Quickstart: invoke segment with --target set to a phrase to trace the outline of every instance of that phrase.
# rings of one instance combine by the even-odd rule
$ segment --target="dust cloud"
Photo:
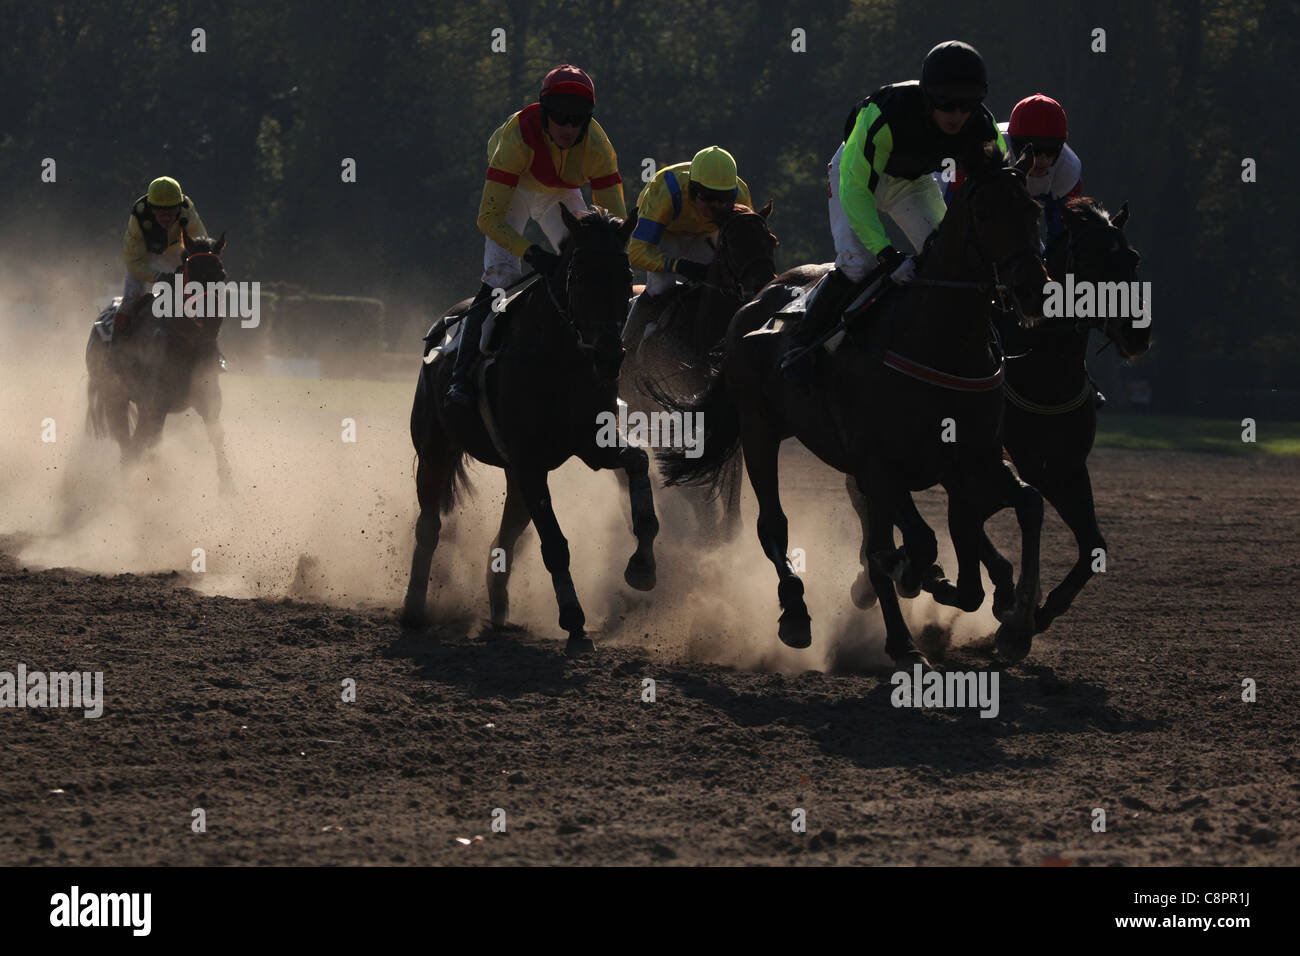
[[[242,357],[222,379],[224,428],[237,494],[219,495],[214,455],[204,426],[193,411],[169,417],[160,444],[144,462],[124,472],[115,443],[87,433],[84,351],[91,321],[117,281],[107,260],[97,279],[71,279],[64,271],[27,264],[0,285],[0,411],[7,426],[0,438],[0,532],[22,567],[71,567],[106,575],[178,571],[198,591],[235,598],[282,597],[397,610],[405,592],[416,510],[408,416],[419,364],[418,344],[403,378],[400,359],[392,381],[291,378],[230,341],[249,332],[230,321],[222,331],[223,348]],[[733,541],[710,547],[699,535],[692,509],[679,489],[654,488],[662,527],[657,543],[659,586],[645,595],[622,583],[623,568],[634,547],[626,497],[614,472],[594,473],[575,460],[553,473],[549,482],[558,518],[571,544],[573,576],[595,637],[664,658],[785,672],[886,667],[880,611],[855,609],[848,597],[858,566],[859,526],[838,475],[789,441],[782,453],[783,499],[790,522],[790,547],[804,549],[806,597],[813,619],[813,647],[800,652],[777,640],[776,574],[756,543],[756,503],[745,484],[740,530]],[[475,494],[445,520],[429,594],[435,617],[466,619],[475,633],[486,616],[485,571],[505,492],[502,472],[479,464],[470,468]],[[532,528],[520,540],[511,581],[512,622],[560,639],[554,598]],[[914,634],[960,641],[981,638],[997,626],[988,605],[973,616],[938,607],[925,595],[902,604]],[[917,497],[923,513],[941,529],[944,499],[934,492]],[[956,565],[942,531],[940,562],[951,571]],[[356,442],[344,442],[345,418],[355,421]]]

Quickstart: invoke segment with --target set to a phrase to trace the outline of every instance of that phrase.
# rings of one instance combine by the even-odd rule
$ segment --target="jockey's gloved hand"
[[[536,245],[532,245],[522,258],[534,271],[549,277],[555,274],[560,262],[560,257],[542,249]]]
[[[916,274],[916,265],[914,257],[909,256],[889,245],[877,257],[879,263],[888,269],[890,280],[899,285],[909,283]]]
[[[701,282],[706,280],[709,266],[687,259],[678,259],[673,268],[675,273],[691,281]]]

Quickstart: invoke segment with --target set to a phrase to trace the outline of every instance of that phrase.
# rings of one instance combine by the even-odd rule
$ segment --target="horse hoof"
[[[910,671],[914,667],[920,664],[923,673],[933,671],[934,667],[925,655],[918,648],[912,647],[902,652],[896,654],[891,652],[891,656],[897,669]]]
[[[805,614],[801,616],[792,617],[787,611],[779,620],[778,635],[780,640],[787,646],[797,649],[805,649],[811,645],[811,624],[809,616]]]
[[[850,595],[853,603],[858,609],[866,609],[877,603],[877,596],[866,572],[860,572],[852,586]]]
[[[593,653],[595,648],[594,642],[585,636],[580,636],[570,635],[566,644],[565,653],[567,657],[574,658],[579,658],[587,656]]]
[[[405,630],[422,630],[428,627],[431,622],[426,610],[422,607],[417,608],[407,607],[400,616],[400,625]]]
[[[998,657],[1008,663],[1017,663],[1023,660],[1028,656],[1032,643],[1032,633],[1024,626],[1009,622],[1002,624],[998,629],[995,640],[995,646]]]
[[[1014,612],[1015,608],[1015,596],[1014,591],[1007,591],[995,589],[992,611],[995,617],[1000,621],[1007,621]]]
[[[629,560],[624,574],[625,582],[634,589],[641,591],[650,591],[655,587],[657,579],[656,574],[656,568],[653,560],[645,560],[634,554]]]

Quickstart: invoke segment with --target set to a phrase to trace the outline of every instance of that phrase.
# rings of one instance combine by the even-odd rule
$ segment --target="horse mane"
[[[625,220],[615,216],[606,208],[598,205],[588,206],[586,211],[576,217],[578,221],[578,228],[585,229],[605,225],[617,230],[623,227]],[[561,257],[566,256],[572,247],[574,240],[574,236],[571,232],[563,240],[557,252]]]
[[[1083,224],[1092,224],[1104,226],[1111,225],[1110,215],[1104,208],[1100,202],[1091,197],[1081,196],[1070,200],[1066,204],[1067,212],[1078,219]]]
[[[1007,158],[995,141],[972,141],[965,149],[960,163],[968,179],[977,179],[989,176],[1005,167],[1007,162]]]
[[[199,253],[215,253],[219,239],[206,236],[192,237],[187,236],[185,242],[190,254]]]

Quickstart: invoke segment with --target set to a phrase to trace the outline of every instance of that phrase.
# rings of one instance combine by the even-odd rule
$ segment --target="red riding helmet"
[[[1052,98],[1042,94],[1035,94],[1021,100],[1013,109],[1009,122],[1008,135],[1017,139],[1036,140],[1066,140],[1068,133],[1067,116],[1061,104]]]
[[[595,95],[594,84],[588,75],[578,67],[566,63],[548,72],[542,83],[539,99],[551,96],[576,96],[595,106]]]

